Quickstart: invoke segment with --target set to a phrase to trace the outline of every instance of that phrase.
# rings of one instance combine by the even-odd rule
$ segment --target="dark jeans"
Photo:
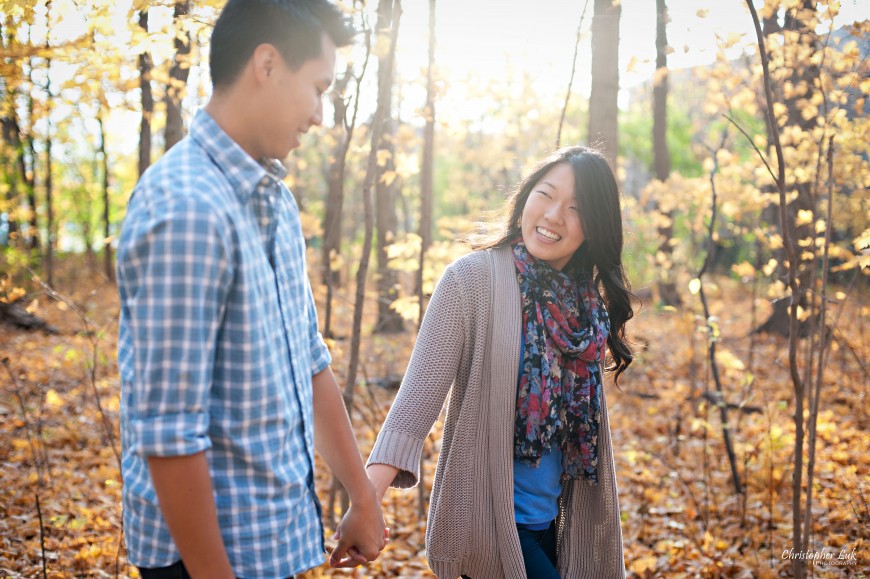
[[[176,563],[169,566],[157,568],[138,568],[143,579],[191,579],[181,560]]]
[[[517,527],[528,579],[561,579],[557,569],[556,544],[555,520],[546,530],[532,530]]]
[[[561,579],[557,569],[555,520],[546,530],[531,530],[518,527],[518,531],[526,572],[527,579]],[[463,579],[470,579],[469,577],[462,575]]]
[[[143,579],[192,579],[181,560],[176,563],[167,567],[153,568],[138,568]],[[293,576],[286,578],[293,579]]]

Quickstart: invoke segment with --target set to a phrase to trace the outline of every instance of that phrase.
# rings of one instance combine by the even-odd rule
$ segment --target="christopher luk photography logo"
[[[825,566],[857,566],[859,562],[859,554],[856,548],[830,549],[823,547],[819,549],[808,549],[801,551],[790,548],[783,549],[781,556],[782,560],[806,560],[810,565]]]

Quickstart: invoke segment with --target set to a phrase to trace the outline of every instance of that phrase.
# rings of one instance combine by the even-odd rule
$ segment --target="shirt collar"
[[[190,127],[190,135],[208,154],[227,178],[242,203],[247,203],[257,186],[265,180],[279,182],[286,176],[286,170],[277,159],[264,159],[259,162],[254,159],[233,140],[203,108],[196,112]]]

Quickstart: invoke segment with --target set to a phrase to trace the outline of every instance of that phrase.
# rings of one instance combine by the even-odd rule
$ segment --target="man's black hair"
[[[308,60],[318,58],[322,50],[322,34],[326,34],[337,47],[346,46],[351,42],[354,32],[348,20],[336,6],[326,0],[229,0],[222,11],[214,27],[211,38],[209,63],[213,87],[227,86],[235,81],[252,55],[256,47],[264,43],[273,45],[291,68],[297,69]]]

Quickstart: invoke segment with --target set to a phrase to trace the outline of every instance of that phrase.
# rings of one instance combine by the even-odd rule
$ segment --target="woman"
[[[623,240],[618,186],[605,159],[598,152],[580,146],[558,150],[521,182],[509,202],[504,233],[448,267],[433,293],[402,385],[368,461],[367,471],[380,498],[389,486],[405,488],[418,484],[421,447],[452,387],[430,507],[426,537],[428,562],[438,577],[482,579],[540,577],[621,577],[625,576],[617,494],[602,373],[606,342],[612,362],[608,368],[618,377],[633,360],[625,338],[625,324],[633,314],[621,259]]]

